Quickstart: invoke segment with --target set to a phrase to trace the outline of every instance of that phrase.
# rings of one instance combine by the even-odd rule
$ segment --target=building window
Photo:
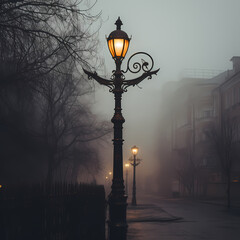
[[[239,141],[240,139],[240,124],[237,124],[235,131],[234,139],[235,141]]]
[[[238,97],[239,99],[238,93],[239,89],[237,88],[236,88],[232,91],[234,91],[234,102],[233,100],[234,104],[237,104],[238,102]]]
[[[228,107],[231,107],[232,105],[232,91],[229,91],[228,95],[227,93],[228,99]]]
[[[203,113],[203,118],[207,118],[211,117],[212,113],[211,115],[212,111],[210,110],[204,110]]]
[[[240,87],[238,87],[238,102],[240,102]]]
[[[213,98],[213,116],[216,116],[217,114],[217,98],[215,95]]]
[[[202,161],[202,166],[206,167],[208,164],[207,158],[203,158]]]
[[[228,97],[226,93],[225,96],[225,109],[228,108]]]
[[[231,90],[227,92],[225,96],[225,108],[228,108],[232,106],[233,104],[233,90]]]

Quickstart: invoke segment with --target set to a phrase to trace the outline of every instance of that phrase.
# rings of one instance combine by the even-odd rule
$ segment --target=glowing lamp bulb
[[[132,152],[133,155],[137,155],[138,151],[138,147],[134,146],[131,148]]]
[[[118,19],[115,24],[116,24],[117,27],[116,30],[112,31],[107,39],[108,47],[110,52],[112,56],[115,60],[118,59],[121,61],[123,60],[128,50],[130,39],[127,34],[123,30],[122,32],[121,28],[122,23],[119,17]]]

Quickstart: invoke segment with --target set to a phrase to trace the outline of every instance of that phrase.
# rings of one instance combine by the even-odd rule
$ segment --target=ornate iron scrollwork
[[[94,72],[95,73],[90,72],[85,69],[82,70],[88,75],[88,79],[95,79],[99,84],[104,85],[108,87],[109,87],[110,90],[109,90],[111,93],[114,88],[115,87],[114,84],[113,80],[108,80],[101,77],[96,74],[98,73]]]
[[[124,71],[122,70],[123,73],[127,73],[129,70],[132,73],[137,73],[141,71],[141,70],[146,73],[151,71],[154,65],[154,63],[153,59],[148,53],[142,52],[138,52],[134,54],[128,59],[127,65],[127,69]],[[138,62],[133,62],[131,65],[131,61],[138,55],[144,55],[145,58],[147,55],[148,61],[145,61],[142,57],[141,59],[142,63]]]
[[[98,76],[96,72],[93,73],[83,69],[86,74],[87,74],[89,79],[94,79],[99,83],[108,87],[110,92],[114,92],[115,89],[119,87],[124,91],[122,92],[126,92],[128,87],[137,85],[146,78],[151,79],[153,74],[158,74],[156,73],[160,70],[159,69],[152,71],[154,64],[153,58],[147,53],[143,52],[138,52],[134,54],[128,59],[126,71],[120,70],[121,74],[116,75],[116,70],[112,71],[113,75],[111,76],[110,80],[105,79],[99,76]],[[124,74],[122,73],[126,73],[129,71],[132,73],[138,73],[142,70],[143,71],[142,75],[136,78],[128,80],[126,80]],[[134,62],[131,66],[131,62],[133,58],[137,56],[138,55],[144,55],[145,58],[147,56],[149,60],[145,61],[142,57],[141,59],[142,63],[136,62]],[[117,86],[115,82],[116,78],[118,79],[118,84]],[[120,80],[120,85],[119,83]]]

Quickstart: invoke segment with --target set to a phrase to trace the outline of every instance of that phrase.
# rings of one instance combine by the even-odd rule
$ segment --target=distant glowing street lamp
[[[136,156],[138,152],[138,150],[139,148],[135,146],[134,145],[131,149],[133,155]]]
[[[133,167],[133,180],[132,197],[132,205],[135,206],[137,205],[136,196],[136,166],[138,166],[139,165],[141,160],[136,158],[136,156],[138,152],[138,147],[134,146],[131,149],[133,156],[133,160],[132,158],[128,159],[130,160],[130,163]]]
[[[109,209],[109,222],[108,220],[109,228],[109,240],[125,240],[127,229],[126,217],[127,197],[124,192],[123,169],[123,158],[122,147],[123,143],[122,132],[122,126],[125,121],[122,115],[121,100],[123,92],[126,92],[128,87],[137,85],[146,78],[151,79],[153,74],[157,74],[158,70],[152,71],[154,63],[152,57],[148,54],[144,52],[139,52],[132,55],[128,60],[126,70],[121,70],[121,64],[128,50],[130,39],[127,34],[123,31],[121,29],[122,22],[119,17],[116,22],[116,30],[112,31],[107,39],[108,47],[113,59],[114,59],[116,67],[110,80],[98,76],[96,72],[91,72],[83,69],[88,76],[89,79],[94,79],[99,83],[108,87],[114,95],[115,101],[115,110],[114,115],[111,121],[114,125],[114,137],[113,142],[114,148],[112,189],[108,199]],[[139,77],[129,80],[125,80],[124,73],[128,72],[135,73],[144,72]],[[135,62],[131,65],[133,57],[137,56],[141,54],[141,63]],[[148,61],[143,60],[144,57],[148,57]]]
[[[128,169],[130,165],[131,164],[127,163],[125,165],[126,176],[125,181],[126,179],[125,188],[126,189],[125,192],[128,197]]]

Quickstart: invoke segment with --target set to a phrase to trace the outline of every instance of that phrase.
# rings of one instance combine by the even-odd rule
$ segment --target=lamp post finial
[[[117,25],[117,30],[121,30],[121,25],[123,25],[123,24],[121,20],[119,16],[117,20],[115,23],[116,27]]]

